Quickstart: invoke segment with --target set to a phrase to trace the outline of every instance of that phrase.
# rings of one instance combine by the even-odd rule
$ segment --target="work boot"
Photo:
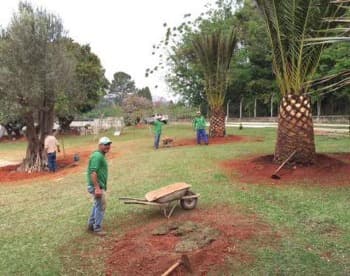
[[[90,232],[94,231],[93,224],[89,224],[87,227],[87,231]]]
[[[93,234],[97,236],[102,236],[100,237],[105,236],[106,236],[107,233],[105,231],[99,230],[101,231],[93,231]]]

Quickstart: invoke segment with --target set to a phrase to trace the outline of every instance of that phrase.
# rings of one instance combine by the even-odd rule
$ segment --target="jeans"
[[[48,167],[50,172],[55,172],[57,167],[56,160],[56,152],[52,152],[47,154],[48,158]]]
[[[88,192],[93,196],[94,200],[94,201],[90,217],[89,216],[88,225],[93,225],[93,230],[97,232],[102,230],[102,224],[105,212],[106,206],[105,192],[102,190],[103,193],[101,197],[95,197],[94,192],[94,187],[90,186],[88,188]]]
[[[156,149],[160,148],[159,147],[160,138],[161,134],[155,134],[154,147]]]
[[[205,129],[198,129],[197,132],[197,144],[201,144],[201,140],[202,142],[204,139],[205,144],[208,144],[208,135],[206,133]]]

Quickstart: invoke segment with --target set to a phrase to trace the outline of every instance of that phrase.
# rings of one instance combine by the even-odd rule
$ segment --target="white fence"
[[[125,126],[123,117],[105,117],[107,118],[102,118],[86,121],[74,121],[70,124],[70,128],[78,131],[80,135],[98,134],[102,131],[105,131],[110,129],[114,129],[115,131],[115,135],[120,135],[121,132],[124,127]],[[58,128],[59,127],[56,123],[54,127],[54,128]]]

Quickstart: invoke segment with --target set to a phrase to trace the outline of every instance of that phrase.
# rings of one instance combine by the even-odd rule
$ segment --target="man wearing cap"
[[[154,132],[155,136],[154,141],[154,148],[157,149],[159,148],[160,137],[162,132],[162,127],[164,123],[161,121],[161,117],[160,115],[156,115],[155,117],[154,126]]]
[[[90,231],[97,235],[105,235],[105,233],[102,229],[102,224],[106,207],[106,203],[105,192],[107,189],[108,167],[107,162],[105,158],[105,154],[109,152],[112,141],[107,137],[103,137],[99,139],[98,149],[91,154],[88,165],[87,172],[88,192],[93,196],[94,200],[92,209],[91,214],[88,221],[88,231]]]
[[[208,137],[205,130],[206,126],[206,121],[204,117],[205,116],[202,116],[200,111],[197,111],[196,114],[197,116],[194,118],[193,123],[193,127],[195,131],[196,129],[196,136],[197,144],[201,144],[202,139],[207,146],[208,144]]]

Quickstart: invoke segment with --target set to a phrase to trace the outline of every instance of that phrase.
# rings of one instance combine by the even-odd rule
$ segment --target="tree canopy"
[[[113,79],[110,86],[109,90],[109,94],[114,94],[115,96],[115,102],[121,105],[125,97],[129,94],[136,93],[136,88],[135,83],[130,75],[124,72],[117,72],[113,75]]]

